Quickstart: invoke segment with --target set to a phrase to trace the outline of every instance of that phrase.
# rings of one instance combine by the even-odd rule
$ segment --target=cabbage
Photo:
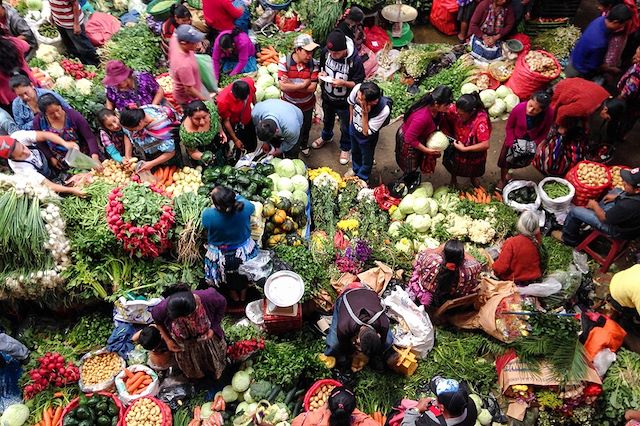
[[[495,90],[489,89],[487,89],[480,92],[480,97],[482,102],[485,107],[486,108],[490,108],[495,102],[496,98],[496,94]]]
[[[447,137],[444,133],[440,131],[436,131],[428,138],[426,146],[427,148],[439,151],[444,151],[449,145],[449,141]]]
[[[506,103],[501,99],[496,99],[494,104],[490,107],[488,111],[491,117],[497,117],[503,114],[506,110]]]
[[[306,178],[307,172],[306,174],[307,169],[305,164],[302,160],[298,159],[294,159],[292,160],[296,169],[296,174],[298,175],[305,176]]]
[[[394,221],[402,221],[404,220],[406,216],[400,209],[401,208],[396,208],[392,214],[390,216],[391,220]]]
[[[412,213],[415,211],[413,210],[414,196],[411,194],[409,194],[403,198],[400,203],[398,207],[398,208],[403,214],[407,215]]]
[[[412,241],[406,238],[403,238],[395,244],[395,249],[401,253],[408,254],[406,255],[411,255],[413,250],[413,245]]]
[[[476,394],[470,394],[469,396],[473,401],[474,402],[476,407],[476,411],[479,413],[482,410],[483,404],[480,396]]]
[[[517,95],[513,94],[508,94],[504,99],[504,101],[506,105],[506,112],[510,112],[519,104],[520,100]]]
[[[271,159],[270,164],[272,164],[274,167],[278,167],[276,166],[283,160],[280,158],[276,158],[278,157]]]
[[[241,402],[237,407],[235,411],[236,416],[237,415],[240,415],[246,412],[248,412],[247,411],[249,407],[249,403],[245,402]],[[202,412],[201,411],[201,416],[203,419],[207,417],[202,416]]]
[[[298,190],[294,190],[292,196],[292,200],[295,201],[295,200],[299,201],[303,203],[306,208],[307,205],[309,200],[306,192]]]
[[[434,200],[438,201],[444,196],[449,193],[449,188],[446,186],[441,186],[435,190],[432,196]]]
[[[432,197],[434,190],[433,186],[431,182],[424,182],[420,184],[418,188],[414,193],[421,190],[424,190],[425,195],[427,198]]]
[[[257,102],[262,102],[260,101],[264,100],[265,93],[263,88],[261,87],[257,87],[256,90],[256,98]]]
[[[407,216],[405,220],[405,223],[411,226],[413,226],[413,222],[418,215],[414,213],[412,213]]]
[[[466,83],[462,85],[461,90],[461,95],[468,94],[479,91],[479,88],[473,83]]]
[[[416,198],[413,205],[414,212],[421,215],[424,214],[429,214],[430,210],[429,202],[427,197],[419,196],[414,192],[414,196],[416,196]]]
[[[201,416],[203,419],[208,418],[212,415],[214,411],[212,408],[212,402],[208,402],[201,405]]]
[[[221,393],[225,403],[235,402],[238,398],[238,394],[233,388],[231,385],[228,385],[223,388]]]
[[[38,11],[42,10],[42,6],[43,4],[42,0],[27,0],[26,3],[26,5],[29,10],[33,10]]]
[[[232,378],[231,384],[233,388],[233,390],[239,393],[244,393],[249,387],[251,382],[251,378],[249,374],[244,371],[237,371]]]
[[[293,192],[295,188],[291,180],[291,179],[285,177],[281,177],[277,180],[276,185],[276,189],[279,191],[286,191]]]
[[[413,219],[411,225],[416,231],[420,233],[424,233],[429,231],[431,219],[428,215],[423,215],[417,214]]]
[[[397,221],[391,223],[388,230],[388,234],[393,238],[398,238],[400,235],[400,230],[402,226],[401,222]]]
[[[25,424],[30,414],[29,410],[27,406],[23,404],[13,404],[7,407],[0,418],[0,425],[5,426],[21,426]]]
[[[278,174],[274,173],[268,176],[268,178],[270,178],[272,180],[273,184],[272,190],[276,190],[277,188],[277,182],[279,181],[280,177]]]
[[[433,217],[434,216],[438,213],[438,209],[439,207],[437,202],[432,198],[428,198],[427,200],[429,204],[429,213],[428,211],[429,216]]]
[[[270,86],[265,89],[264,94],[265,99],[279,99],[281,95],[281,93],[277,86]]]
[[[292,160],[288,159],[284,159],[275,164],[275,169],[276,173],[280,176],[289,178],[293,177],[296,173],[296,169],[294,164]]]
[[[306,190],[307,192],[309,186],[307,178],[303,176],[299,175],[294,175],[290,180],[293,186],[294,190],[298,190],[306,193]]]
[[[479,423],[483,426],[487,426],[491,424],[492,418],[492,417],[490,413],[487,409],[482,409],[478,415],[477,419]]]
[[[263,66],[260,66],[257,71],[258,78],[259,77],[265,76],[269,76],[270,78],[270,73],[267,67]]]
[[[496,96],[499,98],[503,99],[510,94],[514,93],[506,86],[502,85],[496,89]]]
[[[278,72],[278,64],[274,63],[271,63],[266,67],[269,73],[273,74],[277,74]]]
[[[246,393],[243,394],[243,398],[247,403],[251,403],[254,402],[253,398],[252,398],[250,389],[244,392]]]
[[[277,192],[277,195],[281,197],[282,198],[286,198],[291,201],[293,200],[293,193],[290,191],[285,190],[281,190]]]

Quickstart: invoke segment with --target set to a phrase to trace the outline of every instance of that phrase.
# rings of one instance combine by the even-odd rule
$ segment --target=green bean
[[[548,182],[543,185],[543,190],[551,199],[555,199],[563,197],[569,195],[570,191],[568,186],[560,182],[552,181],[553,182]]]

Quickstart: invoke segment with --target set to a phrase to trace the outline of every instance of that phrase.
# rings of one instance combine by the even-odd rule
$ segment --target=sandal
[[[326,143],[330,143],[332,141],[326,141],[321,138],[319,138],[312,142],[311,146],[315,149],[319,149],[323,147]]]

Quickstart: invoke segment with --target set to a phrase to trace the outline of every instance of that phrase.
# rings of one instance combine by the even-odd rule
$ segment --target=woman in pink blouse
[[[12,76],[16,74],[22,74],[27,76],[36,87],[39,84],[33,75],[24,57],[30,48],[29,44],[25,41],[15,37],[4,35],[0,28],[0,65],[0,107],[11,113],[11,104],[16,95],[10,86],[9,81]]]
[[[247,34],[236,27],[233,31],[222,31],[216,39],[212,52],[213,67],[216,80],[218,82],[221,72],[228,73],[232,76],[237,74],[257,71],[257,62],[255,56],[256,52],[255,47]]]

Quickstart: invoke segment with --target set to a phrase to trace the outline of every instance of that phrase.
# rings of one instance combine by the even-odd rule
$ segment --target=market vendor
[[[474,426],[477,422],[477,411],[475,403],[470,399],[468,390],[465,384],[453,379],[448,379],[437,376],[433,379],[430,384],[431,391],[436,395],[436,398],[424,398],[419,400],[417,407],[406,410],[402,421],[401,426],[441,426],[445,425],[468,426]]]
[[[0,27],[0,107],[10,112],[12,101],[16,96],[9,85],[10,78],[17,74],[21,74],[27,76],[33,84],[38,84],[37,80],[33,74],[24,56],[29,49],[28,43],[24,40],[6,35],[6,31]]]
[[[502,41],[515,29],[515,15],[510,0],[484,0],[477,4],[469,25],[470,42],[472,53],[477,58],[489,61],[498,59],[502,57]]]
[[[257,71],[256,49],[253,43],[247,34],[237,27],[230,31],[224,31],[219,34],[214,43],[212,51],[213,69],[216,81],[219,81],[221,72],[231,76],[244,73],[251,73]]]
[[[174,160],[176,156],[176,145],[175,141],[177,125],[175,114],[170,108],[164,106],[146,105],[141,107],[126,108],[121,112],[120,121],[125,130],[125,134],[138,149],[143,152],[145,156],[144,161],[137,171],[149,171],[154,167],[162,165],[170,161],[179,163],[178,159]]]
[[[177,366],[188,379],[201,379],[207,377],[220,378],[226,365],[226,344],[221,324],[226,306],[225,298],[213,288],[191,291],[188,286],[174,286],[167,298],[151,309],[151,315],[170,351],[174,352]]]
[[[365,73],[365,78],[369,78],[373,77],[379,66],[376,54],[365,44],[366,37],[363,22],[365,16],[363,10],[356,6],[351,6],[346,12],[336,27],[336,30],[343,32],[345,36],[353,41],[355,50],[358,54],[359,58],[363,65]]]
[[[325,81],[321,84],[323,121],[323,129],[320,137],[312,143],[312,148],[318,149],[333,140],[336,115],[340,122],[340,153],[339,162],[343,165],[347,165],[350,159],[351,144],[349,127],[350,123],[349,108],[347,99],[355,85],[362,82],[365,78],[364,68],[352,40],[339,31],[334,31],[329,34],[325,47],[320,56],[320,69],[319,78],[328,77],[330,81]]]
[[[632,240],[640,235],[640,217],[638,213],[640,209],[640,167],[629,170],[621,170],[620,175],[624,183],[624,191],[614,190],[605,195],[601,201],[589,200],[586,207],[572,207],[565,220],[561,238],[564,243],[571,246],[577,246],[580,242],[580,231],[583,226],[587,225],[613,238]],[[557,232],[553,236],[558,237]]]
[[[91,156],[95,161],[100,162],[101,157],[98,145],[95,137],[86,119],[77,111],[71,108],[64,108],[61,102],[52,94],[45,94],[38,99],[39,112],[35,116],[33,120],[33,130],[40,130],[54,133],[61,137],[64,141],[76,143],[81,151],[86,154]],[[50,143],[42,147],[44,153],[52,164],[54,168],[60,169],[64,166],[63,160],[67,152],[66,148],[59,144]]]
[[[351,371],[360,371],[370,360],[375,369],[382,369],[384,364],[384,357],[390,355],[388,351],[393,343],[393,336],[390,329],[390,323],[378,294],[367,287],[360,287],[347,290],[339,296],[335,303],[331,325],[326,338],[326,344],[325,355],[336,357],[336,367],[343,370],[351,367]]]
[[[240,152],[244,150],[251,152],[255,151],[257,143],[255,131],[255,127],[251,118],[252,106],[256,104],[256,90],[254,82],[252,78],[243,78],[235,81],[220,91],[216,99],[219,117],[226,135],[234,144],[236,150]]]
[[[372,81],[366,81],[354,86],[348,99],[351,120],[350,129],[351,141],[352,169],[353,175],[367,182],[370,177],[374,163],[375,150],[380,136],[380,130],[390,123],[391,105],[389,98],[383,96],[380,87]]]
[[[32,29],[23,17],[18,13],[16,9],[0,0],[0,26],[6,29],[9,35],[25,41],[29,44],[30,48],[25,56],[28,61],[33,56],[38,48],[38,42]]]
[[[413,274],[408,289],[413,298],[427,308],[438,308],[446,301],[466,296],[474,292],[479,282],[479,275],[483,266],[471,255],[465,252],[463,243],[458,240],[450,240],[435,249],[429,249],[421,251],[417,254]]]
[[[640,287],[638,284],[640,281],[640,264],[636,264],[628,268],[613,275],[609,285],[609,291],[610,297],[609,302],[617,314],[615,320],[624,328],[629,331],[637,328],[640,323]]]
[[[163,23],[161,29],[161,46],[164,53],[168,56],[169,43],[172,36],[178,26],[183,25],[192,25],[192,15],[185,3],[179,2],[175,2],[171,7],[169,11],[169,16]]]
[[[106,94],[106,107],[113,110],[116,109],[120,111],[133,104],[139,107],[145,105],[160,105],[164,100],[164,92],[151,73],[142,71],[134,71],[119,60],[112,60],[107,62],[105,69],[105,76],[103,80]]]
[[[582,77],[587,79],[591,79],[599,74],[606,73],[614,74],[619,72],[618,68],[605,64],[605,57],[612,34],[619,32],[624,30],[626,24],[632,17],[631,11],[624,4],[618,4],[609,11],[606,16],[600,16],[593,20],[585,30],[572,51],[571,54],[570,62],[565,71],[566,77]]]
[[[241,17],[242,17],[246,9],[251,2],[250,0],[245,0],[243,5],[236,7],[233,0],[202,0],[202,8],[206,24],[212,29],[215,34],[233,29],[235,21]]]
[[[255,105],[252,111],[252,118],[256,131],[257,139],[263,143],[263,151],[268,153],[274,156],[294,159],[299,157],[299,146],[298,144],[300,132],[303,124],[303,113],[297,106],[279,99],[268,99]]]
[[[238,273],[239,267],[246,261],[255,257],[259,251],[255,242],[251,237],[251,228],[250,219],[255,210],[255,206],[245,198],[236,194],[233,190],[222,186],[216,186],[211,193],[213,207],[205,209],[202,214],[202,226],[207,230],[208,238],[208,247],[205,259],[205,279],[209,284],[220,288],[227,293],[233,302],[244,302],[249,284],[248,277]]]
[[[53,143],[67,149],[78,148],[76,143],[66,141],[56,134],[51,132],[31,131],[20,130],[8,136],[0,136],[0,157],[8,160],[9,167],[17,175],[27,180],[39,183],[58,193],[67,193],[81,196],[85,193],[79,188],[64,185],[59,179],[58,173],[49,166],[47,158],[40,148],[49,143]]]
[[[71,108],[62,96],[52,90],[36,87],[30,79],[23,75],[15,75],[10,79],[9,83],[16,96],[12,103],[12,113],[18,127],[22,130],[31,130],[33,126],[33,117],[39,112],[38,101],[40,97],[46,94],[51,94],[59,100],[63,108]]]
[[[452,91],[449,87],[441,85],[426,94],[411,106],[404,114],[404,122],[398,129],[396,136],[395,156],[397,164],[404,173],[421,170],[425,173],[432,173],[435,167],[436,158],[440,156],[440,152],[427,148],[426,143],[430,136],[438,129],[438,125],[444,113],[449,110],[452,102]]]
[[[589,121],[597,111],[603,120],[616,119],[624,114],[626,107],[622,100],[611,98],[608,92],[600,85],[582,78],[575,77],[562,80],[554,87],[551,105],[555,114],[555,122],[558,126],[558,131],[562,134],[575,125],[581,126],[587,133],[589,130]]]
[[[499,279],[513,281],[517,286],[524,286],[536,282],[542,277],[542,262],[541,255],[542,249],[541,244],[542,242],[538,214],[532,211],[525,210],[520,216],[516,225],[518,235],[508,238],[502,245],[499,256],[492,265],[493,271]]]
[[[299,148],[304,156],[310,156],[309,139],[309,134],[311,127],[316,100],[315,93],[318,83],[318,65],[313,58],[313,52],[320,47],[309,34],[300,34],[294,41],[294,51],[281,59],[279,63],[278,74],[279,87],[282,92],[282,99],[298,107],[303,112],[303,124],[300,132],[299,143]]]
[[[450,186],[457,186],[457,176],[469,177],[473,186],[480,186],[479,177],[484,176],[488,149],[490,145],[491,127],[488,114],[482,103],[478,93],[474,93],[462,95],[446,115],[447,126],[449,134],[455,140],[444,153],[443,164],[451,175]]]
[[[195,100],[186,105],[184,112],[184,118],[181,124],[179,133],[181,145],[184,145],[190,158],[208,165],[222,166],[227,164],[229,155],[226,136],[221,129],[216,112],[216,107],[211,101],[203,102],[199,100]]]
[[[550,107],[551,95],[544,90],[533,94],[529,100],[520,103],[513,108],[507,121],[505,131],[506,135],[498,161],[501,173],[496,189],[501,191],[510,179],[509,170],[527,167],[534,158],[535,151],[525,152],[518,150],[524,141],[533,141],[537,147],[548,134],[554,119],[554,110]]]
[[[625,52],[629,38],[640,28],[640,18],[638,14],[638,9],[635,0],[598,0],[597,5],[598,9],[604,17],[610,12],[612,8],[619,4],[624,4],[631,12],[631,18],[626,22],[623,30],[613,33],[610,38],[604,60],[604,65],[610,68],[619,70],[621,63],[623,52]]]
[[[155,371],[163,371],[168,369],[174,364],[175,358],[173,353],[168,348],[166,343],[163,338],[158,326],[154,324],[150,324],[137,332],[131,337],[131,340],[136,343],[141,345],[144,349],[148,351],[148,356],[147,365]]]
[[[310,410],[302,413],[292,420],[291,426],[378,426],[379,424],[372,418],[356,408],[356,397],[351,389],[341,386],[333,389],[330,394],[326,405],[315,410]]]

